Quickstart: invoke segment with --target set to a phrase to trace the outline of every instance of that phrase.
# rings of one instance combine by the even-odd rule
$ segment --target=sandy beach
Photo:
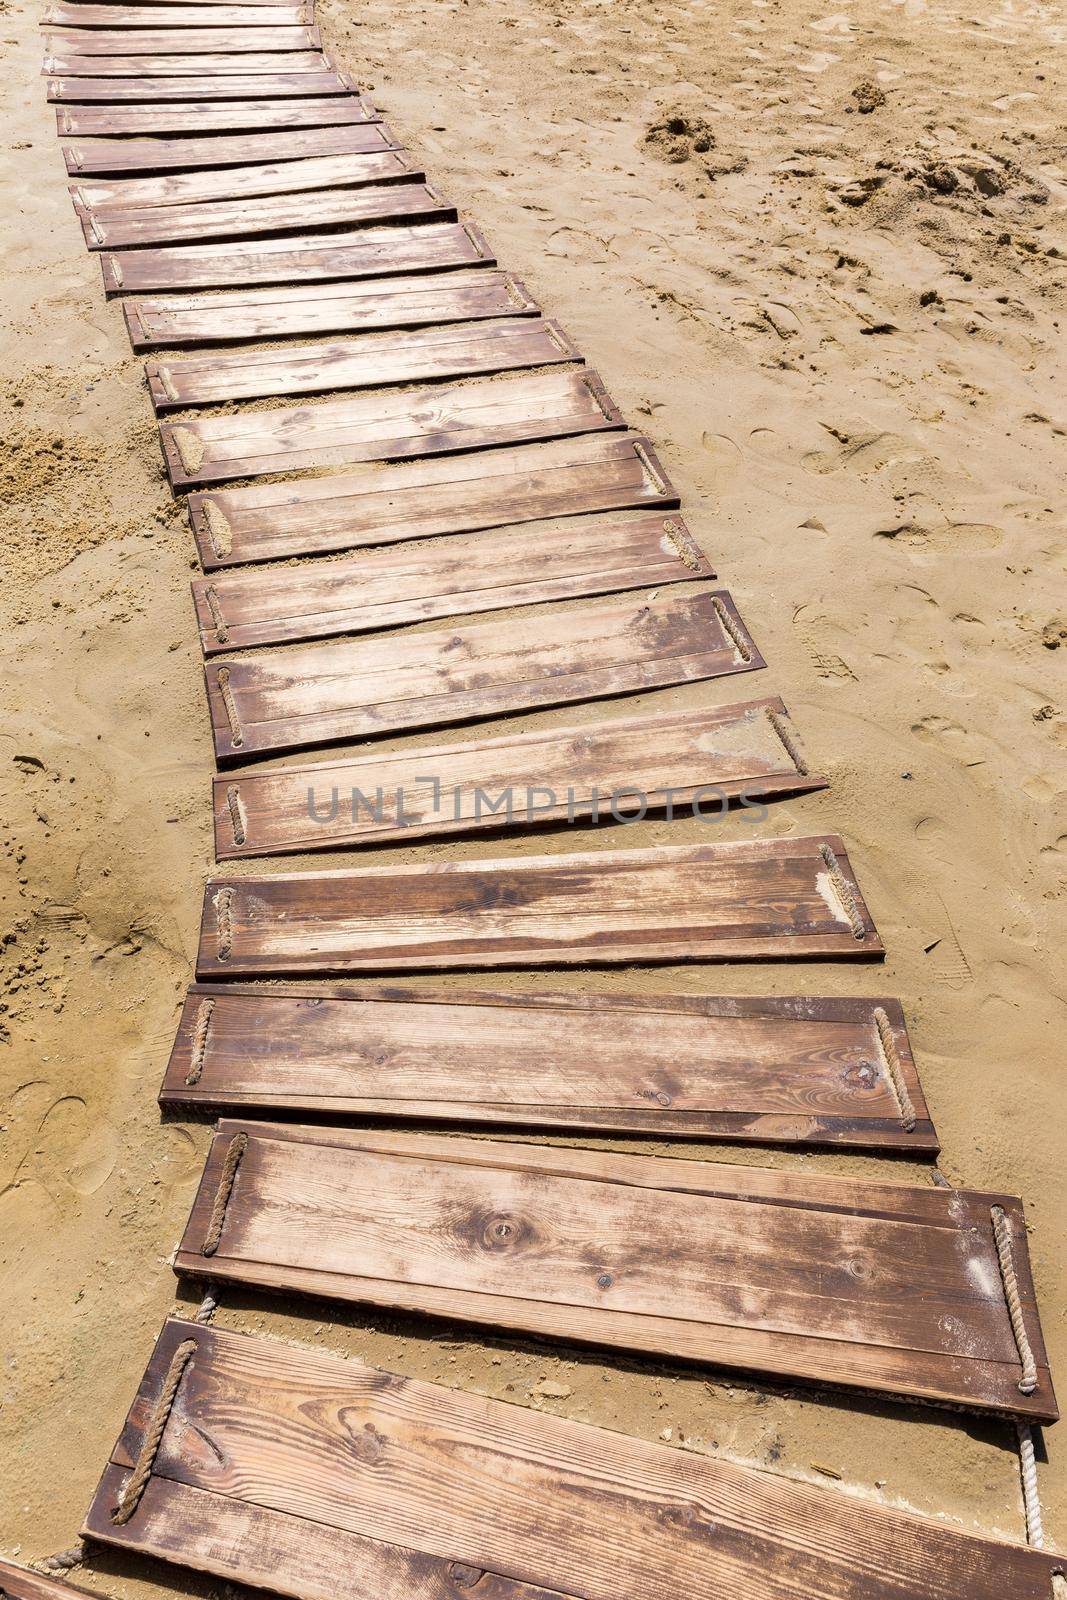
[[[735,598],[769,666],[740,689],[727,680],[639,695],[616,711],[724,703],[753,694],[782,694],[830,789],[772,805],[766,822],[680,820],[454,841],[330,858],[334,866],[840,831],[888,950],[885,967],[694,966],[551,974],[550,986],[621,992],[896,995],[903,1003],[950,1183],[1022,1194],[1052,1374],[1067,1393],[1067,1202],[1063,1178],[1067,737],[1063,333],[1067,304],[1067,181],[1062,14],[1035,0],[991,0],[988,6],[858,0],[834,12],[796,0],[640,5],[633,0],[321,2],[328,47],[596,368],[626,417],[648,435],[682,494],[692,532]],[[169,1264],[208,1144],[209,1122],[161,1121],[155,1100],[195,953],[202,881],[212,868],[210,735],[188,582],[198,566],[183,508],[168,491],[142,370],[81,238],[41,77],[40,3],[3,6],[5,231],[0,355],[4,491],[0,930],[0,1552],[27,1562],[71,1544],[177,1285]],[[495,1337],[415,1319],[227,1291],[219,1325],[322,1345],[403,1372],[824,1485],[1015,1540],[1024,1534],[1012,1424]],[[929,1166],[848,1154],[686,1143],[675,1154],[780,1167],[931,1182]],[[212,1581],[95,1548],[76,1581],[117,1596],[222,1592]],[[1061,1422],[1038,1446],[1048,1545],[1067,1547],[1067,1435]],[[589,706],[507,719],[530,729],[589,719]],[[385,741],[388,750],[463,740],[459,729]],[[516,972],[505,981],[518,993],[545,980]],[[572,1141],[647,1151],[638,1141]]]

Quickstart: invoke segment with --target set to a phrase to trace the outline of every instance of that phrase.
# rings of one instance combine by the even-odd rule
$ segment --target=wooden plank
[[[726,591],[680,595],[672,592],[557,610],[534,608],[519,621],[487,622],[270,651],[209,663],[205,673],[216,754],[220,762],[377,736],[402,729],[428,727],[754,670],[764,666]]]
[[[420,181],[425,175],[401,149],[385,149],[372,152],[292,159],[241,166],[166,172],[156,177],[85,180],[69,188],[73,201],[103,220],[132,209],[171,208],[332,188],[344,189],[394,180]]]
[[[806,958],[880,959],[884,952],[838,837],[830,836],[737,843],[381,866],[345,872],[210,879],[205,890],[197,970],[200,978],[327,975],[346,972],[704,960]]]
[[[235,239],[396,220],[457,220],[456,207],[429,184],[414,182],[392,182],[345,189],[338,188],[192,204],[109,209],[105,214],[74,203],[89,250],[170,243],[179,241]]]
[[[780,1173],[738,1166],[469,1139],[223,1120],[219,1125],[174,1265],[176,1272],[452,1318],[810,1381],[1054,1421],[1057,1412],[1030,1274],[1023,1205],[1012,1196]],[[1020,1391],[1023,1368],[1007,1303],[995,1229],[998,1213],[1005,1221],[1036,1378],[1032,1393]],[[224,1185],[224,1162],[240,1151],[236,1180]]]
[[[235,72],[194,76],[117,78],[97,75],[49,75],[46,87],[47,100],[66,104],[103,102],[117,106],[143,103],[244,101],[258,98],[270,100],[282,97],[346,96],[357,92],[357,86],[351,78],[330,68],[311,72],[287,68],[267,72]]]
[[[384,546],[352,557],[265,568],[239,569],[196,581],[192,585],[202,648],[208,657],[222,651],[365,632],[443,617],[714,576],[714,569],[700,554],[680,519],[651,514],[628,520],[616,518],[575,518],[537,530],[527,545],[492,530],[431,544]]]
[[[386,466],[373,464],[326,477],[194,494],[189,499],[190,519],[205,570],[295,555],[321,553],[581,514],[654,506],[671,509],[679,500],[646,438],[626,434],[592,433],[548,442]]]
[[[424,456],[623,427],[623,420],[596,374],[585,368],[498,376],[403,390],[381,395],[363,395],[260,410],[246,409],[222,416],[195,416],[160,424],[160,439],[169,478],[175,492],[196,486],[303,469]]]
[[[397,140],[385,123],[375,123],[323,129],[300,129],[255,135],[144,139],[105,139],[84,141],[62,147],[68,172],[75,177],[91,174],[145,173],[278,162],[320,156],[353,155],[388,150],[397,147]]]
[[[306,989],[200,984],[187,994],[159,1097],[162,1107],[186,1111],[307,1113],[341,1119],[365,1116],[794,1144],[935,1152],[939,1147],[913,1059],[903,1014],[896,1000],[797,998],[447,993],[398,997],[338,985]],[[904,1116],[900,1083],[911,1102]]]
[[[386,1373],[328,1352],[172,1319],[165,1326],[86,1518],[84,1535],[235,1581],[311,1600],[450,1600],[474,1588],[483,1600],[672,1600],[701,1596],[748,1600],[1029,1600],[1052,1600],[1062,1556],[994,1539],[873,1501],[480,1396]],[[114,1514],[151,1422],[163,1429],[144,1492],[124,1522]],[[170,1410],[161,1410],[161,1394],[181,1346],[192,1343]]]
[[[580,361],[581,355],[557,324],[543,318],[508,318],[380,334],[366,334],[344,341],[148,362],[145,369],[150,394],[156,412],[249,399],[291,396],[446,379]],[[383,196],[419,186],[393,185],[377,189],[353,191],[360,196],[371,194],[384,204]],[[291,203],[303,208],[314,197],[300,194]],[[248,215],[256,203],[237,202]],[[173,210],[201,211],[200,207],[180,207]]]
[[[122,307],[133,347],[136,351],[299,335],[338,334],[536,314],[539,308],[522,283],[510,274],[482,269],[360,282],[195,295],[125,298]],[[308,163],[288,162],[278,168],[279,173],[301,168]],[[386,156],[341,158],[350,161],[384,160]],[[230,169],[228,174],[261,169]]]
[[[88,1595],[89,1591],[74,1586],[62,1580],[28,1569],[8,1560],[0,1558],[0,1592],[13,1600],[74,1600]]]
[[[357,95],[300,99],[295,98],[204,102],[195,100],[170,104],[75,106],[56,104],[57,133],[64,137],[123,136],[157,134],[187,134],[192,127],[199,133],[237,131],[252,133],[298,127],[321,127],[379,121],[381,116],[369,102]]]
[[[559,822],[617,822],[651,813],[720,815],[734,799],[752,807],[766,798],[826,787],[826,779],[810,771],[781,700],[764,700],[719,708],[621,718],[386,755],[235,774],[215,779],[213,799],[217,856],[222,859],[357,846]]]
[[[178,28],[164,27],[121,30],[105,29],[49,28],[45,48],[56,57],[72,54],[82,58],[101,57],[110,59],[120,57],[241,55],[269,52],[318,52],[321,42],[318,28],[312,26],[271,26],[246,31],[240,27]],[[195,67],[195,63],[185,62],[183,72]],[[107,75],[109,67],[98,69]],[[287,70],[283,63],[279,70]]]
[[[495,265],[495,258],[483,235],[469,222],[387,227],[215,245],[165,247],[99,255],[106,293],[304,283],[336,279],[372,278],[422,271],[436,271],[453,266]]]
[[[267,27],[312,25],[315,19],[314,4],[280,0],[277,4],[211,3],[182,4],[180,0],[161,11],[159,3],[143,5],[103,4],[59,4],[49,6],[40,19],[41,28],[103,29],[107,30],[157,28],[178,29]]]
[[[330,63],[321,51],[305,51],[190,55],[186,53],[122,55],[106,56],[53,50],[45,58],[41,74],[52,77],[85,77],[118,80],[128,79],[181,78],[185,81],[192,70],[202,73],[210,84],[225,75],[239,75],[243,80],[258,74],[273,77],[278,74],[323,76],[330,68]]]

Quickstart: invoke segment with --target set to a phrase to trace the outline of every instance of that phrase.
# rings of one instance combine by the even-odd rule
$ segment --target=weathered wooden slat
[[[151,400],[157,412],[233,401],[309,394],[446,379],[580,361],[581,355],[557,324],[541,318],[510,318],[361,336],[346,341],[195,357],[145,364]],[[411,185],[394,185],[355,194],[382,196]],[[312,196],[293,196],[293,204],[302,208]],[[253,203],[236,202],[247,214],[253,210]],[[199,206],[173,209],[200,211]]]
[[[300,469],[426,456],[623,427],[623,420],[596,374],[584,368],[499,376],[405,390],[261,410],[243,409],[225,416],[196,416],[160,423],[160,439],[169,479],[175,490]]]
[[[256,74],[273,77],[278,74],[322,76],[330,70],[330,63],[321,51],[288,51],[194,55],[182,54],[97,55],[53,50],[45,57],[42,75],[65,78],[85,77],[109,80],[168,78],[187,78],[192,70],[200,71],[210,83],[227,75],[240,75],[244,80]]]
[[[185,240],[218,240],[296,232],[308,229],[410,220],[456,220],[456,207],[429,184],[413,182],[394,182],[353,188],[337,188],[192,204],[109,209],[104,214],[74,202],[89,250],[170,243]]]
[[[53,1577],[29,1570],[10,1561],[0,1558],[0,1591],[11,1600],[73,1600],[87,1596],[90,1592]]]
[[[62,147],[68,172],[75,177],[95,173],[130,174],[269,163],[325,156],[352,155],[395,149],[398,141],[384,122],[323,129],[302,129],[242,136],[214,135],[184,138],[90,140]]]
[[[56,105],[57,131],[61,137],[76,137],[186,134],[194,127],[199,135],[210,131],[255,133],[301,127],[321,127],[379,121],[381,116],[369,102],[355,94],[345,96],[204,102],[194,100],[155,105]]]
[[[315,20],[314,5],[280,0],[276,4],[212,3],[182,3],[178,2],[162,10],[159,4],[50,4],[40,19],[41,28],[121,30],[166,28],[178,30],[208,28],[274,28],[292,26],[312,26]]]
[[[470,222],[391,227],[202,246],[175,246],[99,255],[106,293],[196,288],[237,287],[373,277],[444,269],[452,266],[495,265],[495,259],[484,237]]]
[[[164,1108],[301,1113],[338,1119],[364,1116],[796,1144],[936,1152],[938,1142],[914,1064],[903,1014],[897,1001],[882,999],[645,996],[377,991],[360,986],[273,987],[199,984],[189,989],[159,1097]]]
[[[728,1165],[489,1141],[226,1120],[219,1125],[174,1265],[175,1271],[423,1313],[842,1386],[1051,1420],[1058,1414],[1031,1280],[1022,1203],[1011,1196],[792,1174]],[[1035,1373],[1029,1393],[1005,1291],[997,1226],[1005,1226]]]
[[[125,215],[132,209],[173,208],[333,188],[345,189],[397,180],[416,181],[426,176],[403,150],[388,149],[362,153],[291,159],[245,166],[195,169],[186,173],[169,171],[156,177],[83,180],[69,189],[74,202],[105,221],[114,214]]]
[[[351,557],[264,568],[241,568],[192,583],[202,648],[209,657],[224,650],[309,640],[521,605],[714,576],[714,570],[697,549],[680,519],[651,514],[624,521],[618,518],[574,518],[533,531],[529,543],[520,543],[494,530],[431,544],[385,546]]]
[[[221,859],[335,848],[557,822],[625,820],[651,813],[720,815],[736,799],[751,807],[770,797],[826,787],[826,779],[810,771],[781,700],[766,700],[719,708],[621,718],[388,755],[236,774],[215,779],[213,798],[217,855]]]
[[[700,1596],[760,1600],[1052,1600],[1062,1556],[958,1530],[952,1524],[690,1451],[678,1450],[515,1405],[390,1374],[326,1352],[173,1319],[164,1328],[87,1516],[85,1535],[222,1577],[310,1600],[450,1600],[474,1588],[484,1600],[673,1600]],[[163,1429],[146,1487],[123,1521],[114,1515],[151,1424]],[[161,1404],[168,1375],[178,1386],[169,1410]],[[34,1593],[18,1600],[58,1600]]]
[[[501,317],[534,315],[540,310],[522,283],[509,274],[481,269],[376,281],[320,284],[312,288],[277,288],[253,291],[124,299],[122,307],[135,351],[298,335],[353,333]],[[391,152],[386,156],[342,158],[352,161],[381,161],[399,153]],[[283,163],[280,172],[304,166],[301,162]]]
[[[884,952],[838,837],[830,836],[737,843],[374,867],[345,872],[210,879],[205,891],[197,971],[200,978],[327,975],[345,972],[708,960],[805,958],[881,959]]]
[[[318,28],[313,26],[271,26],[246,31],[240,27],[99,29],[49,28],[45,48],[53,55],[75,54],[83,58],[96,57],[109,58],[133,56],[207,56],[318,51],[321,41]],[[187,72],[196,64],[185,62],[183,70]]]
[[[494,621],[270,651],[208,664],[205,673],[215,749],[220,762],[371,737],[395,730],[434,726],[754,670],[764,665],[726,592],[678,595],[672,590],[659,596],[577,606],[561,611],[533,608],[519,623]]]
[[[45,90],[49,101],[67,104],[104,102],[116,106],[144,103],[241,101],[259,98],[267,100],[282,97],[347,96],[358,92],[358,87],[350,77],[331,68],[311,72],[286,68],[265,72],[251,71],[178,76],[167,78],[145,76],[126,78],[81,74],[77,76],[50,75]]]
[[[368,464],[342,474],[194,494],[189,499],[190,519],[205,570],[302,554],[313,554],[580,514],[654,506],[671,509],[679,500],[646,438],[614,433],[591,433],[553,441],[386,466]]]

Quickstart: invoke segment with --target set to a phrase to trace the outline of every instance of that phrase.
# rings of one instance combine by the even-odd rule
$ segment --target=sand
[[[647,431],[685,496],[692,529],[735,595],[771,667],[744,694],[782,692],[832,790],[774,807],[763,833],[840,829],[890,953],[884,970],[696,968],[562,976],[574,987],[712,992],[893,993],[903,998],[951,1182],[1023,1193],[1052,1369],[1066,1389],[1063,924],[1067,710],[1062,465],[1067,414],[1059,367],[1065,278],[1063,97],[1053,58],[1066,33],[1051,8],[1026,0],[975,7],[857,0],[834,12],[795,1],[706,4],[514,0],[508,5],[324,0],[321,20],[336,51],[599,370],[630,420]],[[167,1263],[190,1201],[208,1126],[160,1122],[154,1100],[194,950],[201,883],[210,866],[209,740],[189,595],[193,543],[165,486],[140,370],[79,235],[39,77],[38,5],[6,4],[2,20],[6,88],[2,352],[4,511],[0,1085],[0,1551],[27,1560],[70,1545],[176,1285]],[[224,1324],[314,1342],[404,1371],[947,1518],[959,1526],[1020,1538],[1023,1524],[1010,1425],[463,1334],[446,1326],[225,1294]],[[212,1582],[96,1551],[78,1581],[111,1594],[217,1593]],[[924,1168],[863,1158],[690,1145],[685,1154],[931,1181]],[[1067,1542],[1067,1433],[1049,1429],[1041,1482],[1050,1542]],[[649,822],[625,830],[625,844],[751,836],[750,822]],[[739,693],[729,682],[639,697],[641,706],[726,702]],[[398,860],[489,854],[485,840],[399,851]],[[560,850],[617,846],[618,830],[552,835]],[[545,836],[498,842],[499,853],[544,850]],[[519,719],[548,726],[573,710]]]

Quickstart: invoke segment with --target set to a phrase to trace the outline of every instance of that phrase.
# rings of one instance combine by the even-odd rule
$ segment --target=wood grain
[[[239,136],[219,135],[149,139],[110,139],[88,140],[62,146],[68,172],[76,177],[91,174],[151,173],[169,170],[235,166],[328,156],[372,153],[395,148],[398,142],[386,124],[379,122],[326,129],[299,129]]]
[[[1063,1557],[958,1530],[947,1523],[689,1451],[675,1450],[537,1411],[393,1375],[325,1352],[171,1319],[166,1324],[86,1519],[84,1534],[229,1579],[315,1600],[457,1600],[473,1583],[483,1600],[678,1600],[679,1596],[729,1596],[731,1600],[1031,1600],[1050,1600]],[[190,1338],[197,1347],[182,1380],[143,1500],[129,1523],[115,1524],[111,1516],[176,1348]]]
[[[205,672],[215,751],[221,763],[263,754],[371,738],[402,729],[437,726],[536,707],[569,703],[681,682],[692,682],[761,668],[764,664],[726,592],[681,595],[671,590],[663,594],[555,610],[537,607],[516,621],[467,623],[438,629],[256,653],[209,664]]]
[[[321,127],[379,121],[381,116],[369,102],[356,94],[302,98],[221,100],[217,103],[192,100],[158,104],[56,105],[57,133],[62,137],[123,136],[157,134],[187,134],[192,127],[200,133],[229,131],[251,133],[300,127]]]
[[[198,288],[243,287],[275,283],[289,284],[438,270],[452,266],[495,265],[494,257],[482,234],[469,223],[426,223],[416,227],[394,227],[200,246],[178,246],[100,254],[105,290],[109,295],[124,292]]]
[[[321,41],[318,28],[313,26],[283,26],[267,25],[248,30],[242,27],[154,27],[121,29],[48,27],[45,49],[55,55],[76,54],[82,58],[140,56],[230,55],[319,51]],[[186,63],[184,70],[189,72],[191,63]],[[106,74],[110,69],[106,66],[100,69]]]
[[[415,182],[393,182],[350,188],[336,188],[203,203],[111,209],[103,213],[74,202],[89,250],[163,244],[185,240],[203,241],[244,238],[391,221],[434,220],[455,221],[457,208],[431,185]]]
[[[235,167],[194,169],[188,172],[168,172],[155,177],[85,180],[69,188],[73,201],[105,220],[117,211],[124,215],[131,207],[140,210],[152,207],[167,209],[194,204],[245,199],[333,188],[345,189],[395,180],[419,181],[425,176],[405,153],[396,149],[362,153],[292,159]]]
[[[74,1600],[78,1597],[86,1597],[90,1592],[57,1578],[32,1571],[0,1557],[0,1592],[13,1600]]]
[[[72,77],[54,74],[48,76],[46,94],[49,101],[64,103],[105,103],[115,106],[172,102],[217,102],[286,97],[345,96],[357,93],[357,86],[347,75],[325,67],[315,71],[295,71],[288,67],[267,72],[235,71],[195,75],[181,74],[164,78],[143,75],[131,78],[81,74]]]
[[[360,336],[349,340],[188,358],[145,364],[150,397],[157,412],[245,400],[315,394],[457,378],[581,361],[580,353],[557,324],[538,318],[507,318],[474,323]],[[419,186],[403,184],[355,192],[379,196]],[[304,195],[291,198],[297,209],[316,197]],[[250,202],[235,202],[247,214],[254,209]],[[201,209],[178,206],[175,211]],[[405,201],[396,210],[401,215]]]
[[[493,530],[438,542],[383,546],[355,556],[222,572],[192,583],[202,648],[209,657],[222,651],[364,632],[443,617],[714,576],[679,518],[650,514],[626,520],[616,517],[574,518],[538,528],[526,545]]]
[[[194,416],[160,424],[160,438],[170,483],[176,492],[196,486],[303,469],[426,456],[623,427],[622,418],[596,374],[585,368],[497,376],[368,395],[361,394],[294,406],[240,410],[223,416]]]
[[[855,1385],[905,1397],[937,1398],[980,1409],[1055,1418],[1055,1405],[1026,1258],[1022,1203],[1010,1196],[935,1190],[858,1180],[813,1178],[735,1166],[432,1136],[224,1121],[220,1124],[175,1262],[176,1271],[441,1314],[555,1335],[697,1359],[819,1381]],[[1026,1317],[1039,1366],[1038,1388],[1026,1396],[1017,1387],[1022,1371],[1004,1294],[992,1224],[994,1206],[1009,1216]],[[248,1140],[225,1210],[217,1250],[203,1250],[223,1161],[237,1132]]]
[[[304,554],[314,554],[591,513],[646,507],[671,508],[679,499],[647,439],[627,434],[594,432],[551,441],[420,460],[394,465],[368,464],[329,476],[192,494],[189,499],[190,518],[204,570]]]
[[[313,287],[280,288],[195,295],[125,298],[122,307],[133,347],[137,351],[300,335],[352,333],[536,314],[539,308],[522,283],[511,275],[483,268],[378,280],[318,284]],[[299,161],[283,163],[277,170],[282,173],[308,165]],[[384,156],[341,158],[360,162],[384,160]],[[202,175],[222,178],[233,175],[229,173]]]
[[[162,9],[159,3],[138,5],[106,4],[50,4],[39,19],[41,28],[62,28],[114,30],[154,28],[179,29],[223,28],[227,29],[311,26],[315,20],[313,4],[280,0],[276,4],[212,3],[183,3],[179,0]]]
[[[134,54],[105,56],[53,49],[45,58],[41,74],[54,77],[89,77],[107,80],[167,78],[187,78],[193,68],[212,81],[224,75],[238,75],[244,78],[256,75],[273,77],[278,74],[320,76],[329,70],[330,64],[321,51],[284,51],[191,55],[184,52],[172,54]]]
[[[704,960],[811,958],[880,959],[885,953],[837,835],[747,842],[384,866],[341,872],[210,879],[205,889],[197,969],[200,978],[344,974],[350,972]],[[834,855],[841,889],[831,879],[824,849]]]
[[[903,1014],[896,1001],[648,996],[476,993],[378,998],[362,989],[320,985],[314,990],[197,984],[187,994],[159,1097],[164,1108],[313,1115],[339,1119],[365,1116],[793,1144],[936,1152],[938,1144],[912,1056]],[[882,1012],[916,1115],[907,1127],[874,1013]]]

